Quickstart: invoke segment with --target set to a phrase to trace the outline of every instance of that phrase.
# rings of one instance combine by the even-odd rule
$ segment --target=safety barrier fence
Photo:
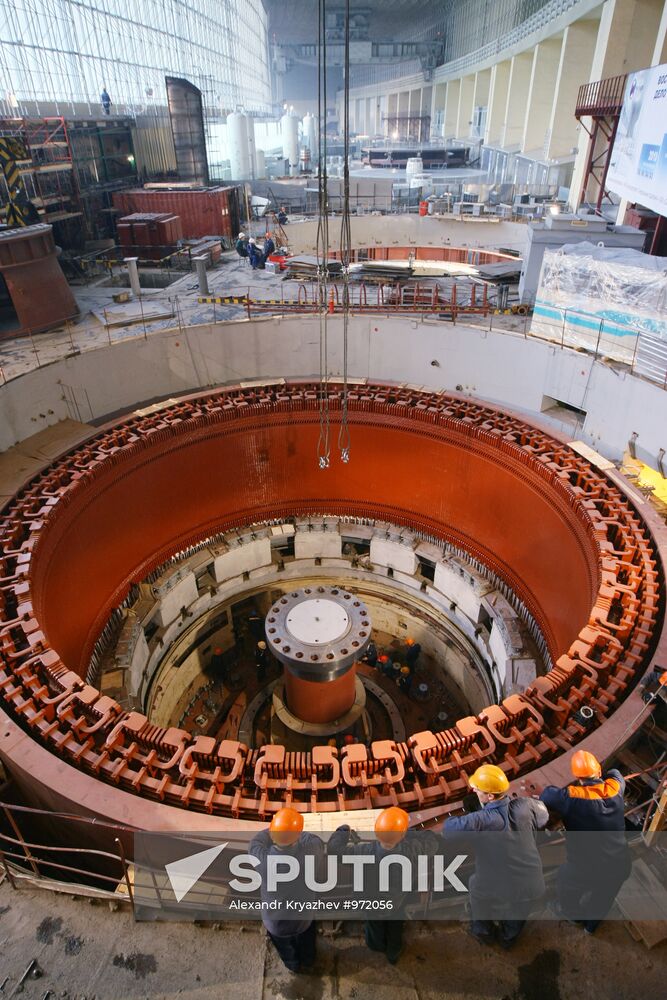
[[[281,312],[302,314],[326,312],[333,315],[343,313],[347,307],[353,314],[378,313],[387,314],[436,315],[455,321],[459,314],[474,314],[487,316],[491,308],[487,285],[452,283],[448,289],[424,280],[406,285],[399,282],[367,285],[363,283],[349,287],[349,294],[341,285],[329,284],[326,297],[316,284],[299,284],[295,294],[292,290],[287,297],[281,288],[281,298],[256,298],[251,295],[199,296],[198,303],[219,306],[244,305],[249,319],[258,314]]]

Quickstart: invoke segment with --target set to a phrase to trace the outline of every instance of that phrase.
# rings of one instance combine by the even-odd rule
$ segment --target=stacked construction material
[[[180,217],[167,213],[134,213],[120,219],[117,225],[118,239],[124,256],[137,257],[141,260],[160,260],[177,251],[179,241],[183,237]]]
[[[128,189],[113,193],[113,207],[123,214],[138,212],[168,212],[181,218],[183,236],[187,238],[198,238],[210,235],[235,239],[240,229],[240,197],[243,189],[235,187],[191,188],[186,189],[164,185],[152,185],[142,189]]]
[[[285,277],[304,280],[308,279],[313,280],[317,278],[319,263],[317,256],[301,255],[289,258],[286,263]],[[342,270],[342,266],[340,261],[330,259],[328,263],[329,276],[334,277],[339,276]]]

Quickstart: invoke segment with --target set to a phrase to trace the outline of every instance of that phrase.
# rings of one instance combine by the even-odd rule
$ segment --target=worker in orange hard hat
[[[304,824],[303,815],[292,808],[281,808],[274,816],[271,821],[269,828],[270,836],[273,843],[280,847],[287,847],[292,845],[297,842],[303,830]]]
[[[579,749],[573,753],[570,764],[574,781],[564,787],[547,786],[539,796],[550,812],[561,820],[566,830],[567,861],[558,871],[558,917],[583,925],[585,931],[592,934],[607,914],[621,886],[630,873],[631,863],[625,833],[624,778],[618,770],[612,769],[604,774],[599,760],[590,751]]]
[[[441,839],[434,833],[429,831],[409,832],[409,814],[397,805],[385,809],[377,816],[374,828],[375,840],[361,840],[352,831],[349,825],[341,825],[330,837],[327,847],[329,854],[342,855],[361,855],[374,858],[377,863],[364,878],[364,897],[383,903],[384,912],[392,916],[388,919],[373,919],[365,921],[364,930],[367,946],[372,950],[384,953],[390,964],[396,964],[402,950],[403,930],[403,907],[405,896],[394,864],[389,879],[389,889],[380,890],[377,880],[379,862],[388,855],[407,858],[415,866],[419,855],[436,855],[441,847]]]
[[[282,908],[270,908],[281,900],[276,892],[271,893],[267,885],[267,859],[271,856],[288,855],[297,859],[300,871],[304,870],[304,858],[312,855],[318,876],[322,876],[325,859],[325,849],[322,840],[315,835],[304,831],[303,814],[291,807],[283,807],[275,813],[268,828],[255,836],[249,846],[248,852],[260,861],[258,871],[261,875],[262,921],[282,961],[291,972],[298,972],[313,966],[316,956],[316,924],[308,914],[296,915],[294,919],[284,919]]]
[[[413,671],[416,669],[420,654],[421,654],[421,645],[413,638],[410,637],[406,639],[406,647],[405,658],[407,666]]]
[[[515,944],[536,901],[542,896],[545,888],[541,862],[535,839],[536,832],[546,826],[549,812],[538,800],[530,798],[509,798],[509,780],[502,768],[493,764],[483,764],[468,779],[470,787],[476,795],[481,808],[463,815],[447,818],[443,827],[445,842],[457,845],[462,842],[475,857],[475,871],[468,884],[472,920],[469,933],[482,943],[491,944],[495,939],[506,950]],[[479,833],[495,833],[493,837],[479,837]]]

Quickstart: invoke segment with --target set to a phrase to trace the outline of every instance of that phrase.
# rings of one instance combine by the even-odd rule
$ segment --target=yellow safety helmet
[[[509,787],[509,781],[504,771],[496,765],[486,764],[479,767],[469,778],[469,783],[472,788],[478,791],[491,794],[501,794],[507,791]]]

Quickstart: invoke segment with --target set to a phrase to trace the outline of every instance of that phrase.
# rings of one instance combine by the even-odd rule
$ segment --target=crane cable
[[[338,439],[341,461],[345,463],[349,462],[351,445],[348,421],[348,341],[350,302],[349,278],[351,257],[350,188],[349,166],[350,144],[350,0],[346,0],[345,5],[344,85],[344,164],[343,201],[340,246],[343,286],[343,391],[341,421]]]
[[[319,417],[318,464],[320,469],[327,469],[330,464],[330,424],[328,370],[328,307],[329,263],[328,200],[326,113],[327,109],[326,56],[326,0],[318,0],[318,156],[319,160],[318,179],[318,220],[316,244],[319,321]]]

